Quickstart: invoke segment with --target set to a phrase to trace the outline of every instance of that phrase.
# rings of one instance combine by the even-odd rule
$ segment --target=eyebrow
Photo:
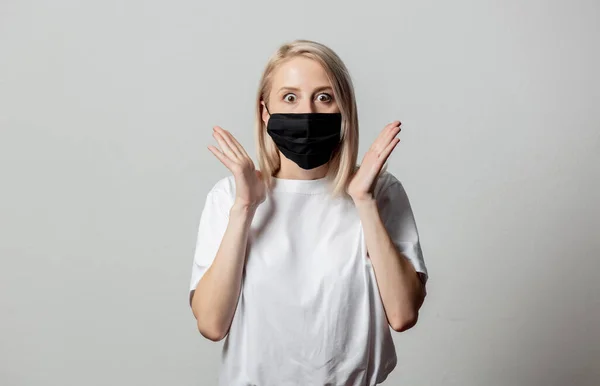
[[[278,93],[281,93],[283,91],[294,91],[296,92],[301,91],[300,89],[296,87],[284,86],[285,87],[281,87],[278,91]],[[333,87],[325,85],[327,86],[322,86],[318,87],[313,91],[315,92],[319,92],[325,90],[332,90],[332,88]]]

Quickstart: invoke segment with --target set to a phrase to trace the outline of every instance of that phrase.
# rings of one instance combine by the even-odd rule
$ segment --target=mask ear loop
[[[265,107],[269,115],[271,115],[271,114],[267,106],[266,102],[263,101]]]

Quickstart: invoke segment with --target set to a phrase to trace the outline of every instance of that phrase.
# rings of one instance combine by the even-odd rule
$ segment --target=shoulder
[[[383,171],[378,177],[375,187],[374,191],[374,195],[376,198],[381,196],[389,192],[390,188],[395,190],[399,190],[404,191],[402,184],[398,178],[388,171]]]
[[[235,182],[234,177],[233,175],[229,175],[218,180],[214,183],[209,193],[221,191],[222,192],[229,194],[235,193]]]
[[[233,175],[229,175],[218,180],[214,183],[207,194],[207,198],[218,202],[223,205],[228,205],[232,203],[235,197],[235,181]]]

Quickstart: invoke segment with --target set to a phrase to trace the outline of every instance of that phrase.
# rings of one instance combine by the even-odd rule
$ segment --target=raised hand
[[[266,196],[266,188],[260,171],[255,169],[254,163],[248,155],[240,143],[234,138],[232,134],[218,126],[213,127],[213,136],[218,143],[222,151],[211,145],[207,147],[231,172],[234,176],[236,187],[236,196],[234,206],[255,208],[265,200]]]
[[[400,140],[396,137],[400,130],[401,121],[394,121],[384,127],[380,134],[365,155],[359,169],[352,178],[347,188],[347,192],[354,202],[373,198],[373,194],[376,178],[392,151]]]

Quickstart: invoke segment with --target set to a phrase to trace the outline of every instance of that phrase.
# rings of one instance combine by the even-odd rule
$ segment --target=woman
[[[219,341],[225,337],[220,375],[220,385],[375,385],[381,383],[396,365],[396,354],[390,330],[403,331],[414,325],[426,294],[425,283],[428,277],[410,204],[402,184],[382,167],[399,141],[400,121],[386,125],[366,154],[360,166],[356,166],[358,147],[358,119],[353,87],[346,66],[330,48],[312,41],[298,40],[280,47],[267,64],[259,86],[256,109],[256,130],[259,170],[237,140],[226,130],[215,126],[213,135],[220,148],[207,147],[233,174],[216,183],[207,196],[200,222],[190,285],[190,302],[200,333],[210,340]]]

